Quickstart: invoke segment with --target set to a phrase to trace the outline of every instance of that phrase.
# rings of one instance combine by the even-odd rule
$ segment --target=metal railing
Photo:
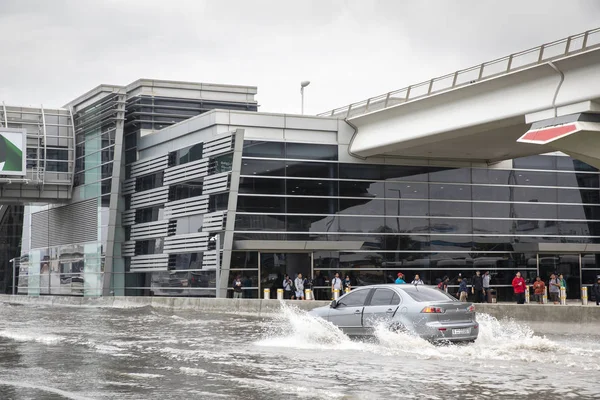
[[[342,107],[316,115],[324,117],[336,116],[342,118],[348,118],[388,108],[393,106],[447,91],[491,78],[499,76],[581,52],[600,47],[600,27],[588,31],[513,54],[452,73],[406,87]]]

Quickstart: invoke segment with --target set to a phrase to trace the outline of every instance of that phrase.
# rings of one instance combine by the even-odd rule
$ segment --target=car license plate
[[[453,329],[452,332],[453,335],[461,335],[470,334],[471,330],[471,328],[466,328],[462,329]]]

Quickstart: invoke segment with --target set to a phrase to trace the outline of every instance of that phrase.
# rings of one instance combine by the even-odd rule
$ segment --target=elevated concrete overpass
[[[12,163],[20,165],[9,169],[0,167],[0,203],[9,205],[61,203],[68,201],[72,194],[75,152],[73,122],[70,109],[50,109],[41,107],[29,107],[13,106],[2,103],[0,107],[0,136],[2,140],[7,139],[23,143],[13,156],[19,159]],[[0,165],[5,164],[10,157],[3,148],[0,148]]]
[[[352,154],[359,157],[399,157],[492,162],[554,151],[560,151],[600,168],[600,129],[593,114],[600,114],[600,30],[598,28],[427,81],[415,85],[320,114],[322,116],[337,116],[345,119],[357,129],[349,149]],[[567,136],[558,134],[551,140],[529,140],[523,136],[532,128],[536,130],[557,127],[578,121],[580,125]]]

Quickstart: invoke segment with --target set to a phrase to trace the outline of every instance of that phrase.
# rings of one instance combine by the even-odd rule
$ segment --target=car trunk
[[[438,307],[444,310],[444,312],[437,315],[439,322],[444,323],[459,323],[470,322],[474,320],[475,312],[468,312],[467,310],[471,305],[471,303],[451,302],[442,302],[430,305],[433,307]]]

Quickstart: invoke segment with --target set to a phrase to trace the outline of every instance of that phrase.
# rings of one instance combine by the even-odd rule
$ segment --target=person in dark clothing
[[[594,295],[596,303],[596,305],[600,305],[600,277],[598,277],[597,281],[592,287],[592,294]]]
[[[475,295],[475,303],[479,303],[483,302],[485,292],[483,286],[483,278],[480,273],[480,271],[476,271],[476,273],[472,280],[472,294]]]

